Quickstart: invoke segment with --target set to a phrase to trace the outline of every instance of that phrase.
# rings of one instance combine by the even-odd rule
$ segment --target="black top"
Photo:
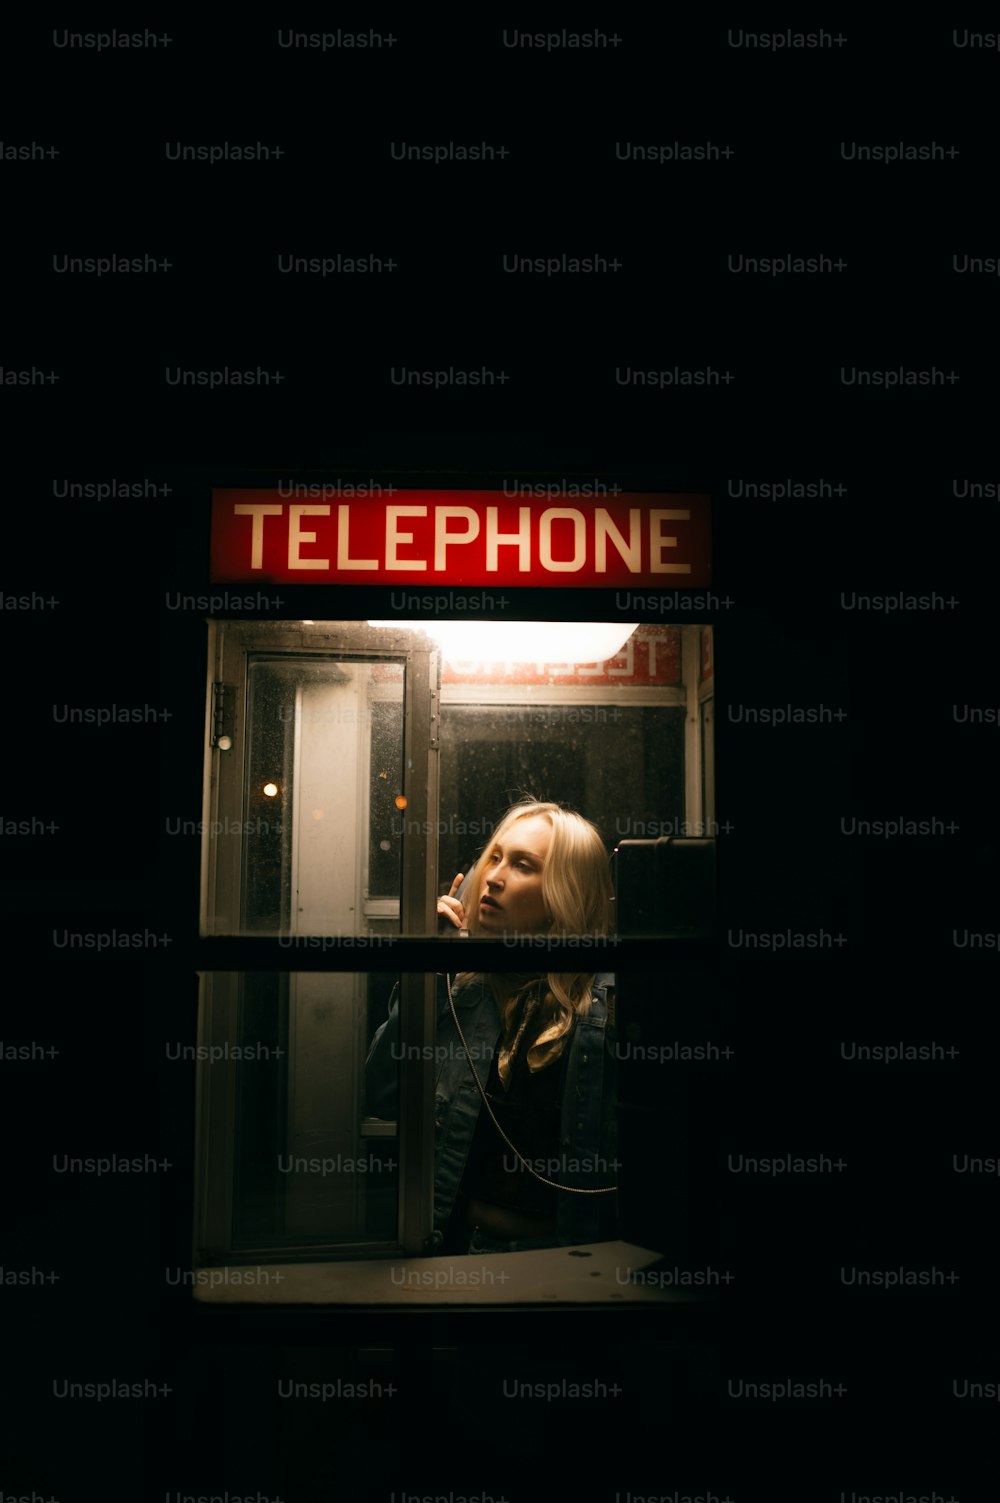
[[[528,1070],[527,1053],[543,1029],[533,1016],[521,1039],[512,1065],[509,1089],[505,1090],[499,1078],[499,1049],[495,1052],[488,1080],[484,1082],[487,1098],[499,1125],[522,1156],[545,1178],[562,1182],[560,1136],[562,1092],[569,1037],[558,1060],[535,1073]],[[482,1103],[461,1187],[460,1199],[476,1199],[538,1219],[555,1220],[557,1191],[539,1181],[521,1165],[511,1147],[504,1142]]]

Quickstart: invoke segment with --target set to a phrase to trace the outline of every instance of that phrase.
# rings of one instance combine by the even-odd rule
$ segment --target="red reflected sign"
[[[213,492],[211,582],[390,584],[414,588],[447,586],[655,588],[701,587],[711,584],[709,496],[684,493],[624,493],[585,499],[508,497],[502,492],[410,491],[348,499],[319,485],[267,490],[218,489]]]
[[[680,630],[675,626],[638,625],[615,657],[595,663],[515,663],[466,661],[445,655],[442,664],[441,684],[518,684],[580,686],[668,686],[682,683]]]

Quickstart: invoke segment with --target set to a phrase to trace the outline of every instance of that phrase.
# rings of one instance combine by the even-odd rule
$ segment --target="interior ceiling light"
[[[564,663],[587,664],[607,661],[619,653],[636,628],[636,623],[447,621],[398,621],[368,621],[373,628],[418,629],[439,644],[446,662],[477,663]]]

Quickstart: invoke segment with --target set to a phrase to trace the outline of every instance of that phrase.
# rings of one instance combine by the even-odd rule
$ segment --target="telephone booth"
[[[711,627],[609,623],[403,621],[217,621],[209,624],[201,926],[203,935],[275,936],[288,958],[287,971],[203,973],[195,1261],[201,1264],[380,1257],[424,1252],[429,1232],[432,1181],[433,977],[386,969],[393,939],[439,934],[435,903],[459,871],[466,872],[508,806],[526,795],[575,807],[599,828],[610,854],[622,840],[712,837],[715,825],[712,737],[713,668]],[[365,1054],[398,979],[403,1000],[398,1120],[376,1119],[363,1099]],[[315,957],[335,951],[349,970],[315,969]],[[471,964],[455,937],[455,971]]]

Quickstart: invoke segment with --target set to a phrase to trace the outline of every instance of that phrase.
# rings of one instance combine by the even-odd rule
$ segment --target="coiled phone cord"
[[[458,1019],[454,1003],[450,977],[446,972],[445,977],[452,1016],[483,1103],[500,1136],[513,1152],[522,1166],[539,1181],[545,1185],[567,1193],[592,1194],[601,1194],[614,1193],[619,1189],[617,1185],[594,1189],[565,1186],[546,1178],[535,1171],[507,1136],[496,1119],[477,1071]]]

